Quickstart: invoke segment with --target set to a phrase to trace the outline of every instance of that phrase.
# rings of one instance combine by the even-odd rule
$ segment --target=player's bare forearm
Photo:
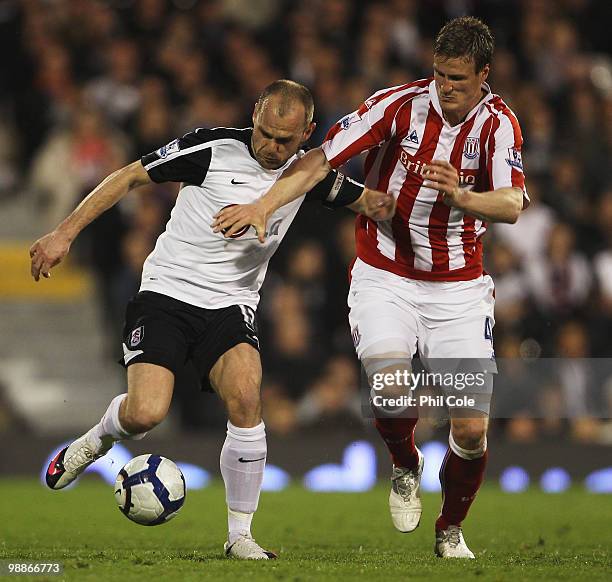
[[[359,214],[362,214],[377,221],[382,221],[391,219],[395,215],[396,203],[394,196],[388,193],[375,190],[364,187],[363,192],[359,198],[347,207]]]
[[[487,192],[475,192],[459,187],[459,177],[456,169],[448,161],[434,160],[424,167],[424,185],[437,190],[444,196],[444,202],[449,206],[457,208],[467,214],[488,222],[494,222],[515,223],[523,207],[523,192],[518,188],[506,187]]]
[[[501,188],[496,190],[487,192],[475,192],[464,190],[458,200],[457,207],[467,214],[488,222],[492,223],[496,222],[512,224],[516,222],[523,208],[523,194],[521,190],[517,188]]]
[[[214,221],[211,226],[214,232],[222,231],[225,237],[230,237],[246,225],[250,225],[254,227],[261,243],[265,242],[267,218],[279,208],[295,200],[313,188],[326,177],[331,167],[325,156],[319,147],[308,152],[301,158],[293,162],[290,166],[275,183],[271,189],[255,203],[243,205],[237,205],[223,209],[214,216]]]
[[[50,278],[50,269],[59,264],[68,253],[71,245],[79,232],[104,212],[115,204],[133,188],[150,182],[149,176],[139,161],[131,164],[113,173],[97,186],[56,229],[36,241],[30,248],[31,266],[31,275],[37,282],[41,275],[46,278]]]
[[[151,181],[140,161],[136,161],[112,173],[99,184],[56,229],[66,235],[71,241],[89,224],[124,197],[130,190]]]
[[[325,178],[332,168],[320,147],[308,152],[302,157],[295,161],[282,175],[268,192],[260,200],[269,215],[279,208],[295,200],[315,187],[319,182]]]

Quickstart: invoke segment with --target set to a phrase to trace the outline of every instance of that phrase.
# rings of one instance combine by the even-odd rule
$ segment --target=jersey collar
[[[444,124],[450,127],[458,127],[472,118],[479,111],[481,107],[493,97],[490,87],[486,82],[482,83],[481,87],[486,93],[473,109],[467,115],[463,122],[455,126],[451,126],[444,117],[435,86],[435,80],[432,80],[429,86],[430,101],[436,112],[442,119]]]
[[[252,144],[253,128],[251,127],[247,129],[246,134],[246,138],[245,142],[247,146],[250,156],[256,161],[257,161],[254,154],[252,147]]]

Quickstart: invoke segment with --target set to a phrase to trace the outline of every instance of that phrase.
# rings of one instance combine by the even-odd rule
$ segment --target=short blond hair
[[[285,79],[281,79],[273,82],[266,87],[259,97],[256,106],[258,112],[267,98],[277,94],[280,98],[278,113],[281,118],[288,113],[296,101],[302,104],[305,110],[305,123],[307,127],[312,122],[314,114],[314,101],[311,93],[309,89],[303,85],[294,81]]]

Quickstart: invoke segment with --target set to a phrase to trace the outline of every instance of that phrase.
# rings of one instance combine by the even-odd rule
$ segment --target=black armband
[[[315,198],[321,200],[324,205],[330,208],[335,208],[347,206],[353,203],[360,197],[363,192],[364,186],[354,180],[335,170],[331,170],[328,174],[320,183],[307,193],[308,198]]]

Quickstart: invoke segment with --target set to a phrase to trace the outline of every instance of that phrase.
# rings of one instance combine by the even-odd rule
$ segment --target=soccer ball
[[[122,513],[131,520],[142,525],[152,526],[165,523],[176,516],[184,502],[186,491],[185,480],[183,474],[173,461],[158,455],[146,454],[134,458],[123,467],[119,473],[115,485],[115,498]]]

